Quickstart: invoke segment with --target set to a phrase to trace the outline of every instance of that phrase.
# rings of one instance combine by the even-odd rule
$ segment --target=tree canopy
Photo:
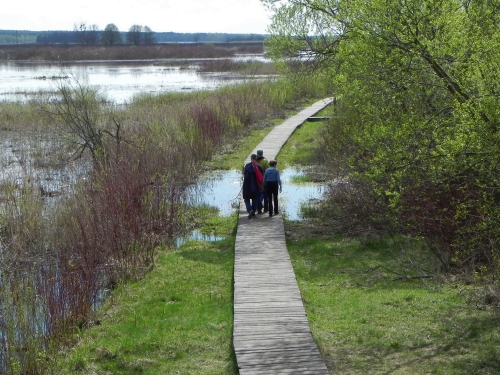
[[[137,24],[131,26],[127,34],[127,42],[135,45],[146,44],[152,44],[157,43],[154,36],[154,32],[147,26],[137,25]]]
[[[122,38],[120,32],[118,28],[115,24],[111,23],[106,26],[106,27],[101,36],[100,42],[101,44],[110,45],[121,44],[122,42]]]
[[[262,0],[274,12],[268,44],[271,52],[288,72],[294,73],[312,70],[322,73],[335,87],[334,95],[338,98],[336,121],[330,125],[330,143],[325,145],[331,162],[344,167],[341,173],[370,187],[373,197],[386,208],[387,222],[408,233],[424,238],[447,267],[466,260],[467,264],[486,264],[498,266],[500,222],[500,134],[499,130],[500,106],[499,56],[500,52],[500,3],[496,0],[477,1],[463,0],[290,0],[284,1]]]

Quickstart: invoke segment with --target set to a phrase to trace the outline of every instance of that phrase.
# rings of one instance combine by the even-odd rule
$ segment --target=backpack
[[[254,168],[255,172],[256,182],[259,188],[262,189],[264,177],[257,163],[253,163]]]

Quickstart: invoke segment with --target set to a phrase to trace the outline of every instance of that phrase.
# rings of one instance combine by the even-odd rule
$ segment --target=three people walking
[[[243,192],[243,197],[248,215],[249,220],[255,216],[256,212],[260,213],[269,212],[270,217],[279,213],[278,200],[278,191],[281,192],[282,186],[279,172],[276,167],[277,163],[274,159],[268,163],[269,167],[264,170],[262,164],[267,164],[267,159],[264,158],[262,150],[259,150],[260,155],[254,154],[251,155],[251,161],[245,165],[244,169]]]

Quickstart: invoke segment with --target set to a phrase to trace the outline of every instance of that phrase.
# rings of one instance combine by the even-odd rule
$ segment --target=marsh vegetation
[[[461,276],[442,272],[439,261],[421,240],[405,236],[365,236],[366,232],[339,234],[335,223],[324,219],[324,201],[305,210],[307,219],[299,221],[285,221],[287,244],[312,331],[330,371],[341,374],[389,373],[410,374],[434,373],[451,375],[496,373],[499,342],[498,316],[495,307],[488,302],[495,298],[492,286],[483,286],[480,276],[465,283]],[[91,330],[73,334],[79,344],[69,353],[65,352],[62,368],[66,374],[97,372],[162,374],[172,372],[186,372],[194,374],[238,374],[232,347],[232,285],[234,237],[237,220],[233,215],[223,219],[211,216],[200,231],[227,238],[213,242],[194,240],[183,243],[177,252],[159,253],[155,270],[144,279],[135,283],[122,285],[99,313],[101,324]],[[324,149],[317,148],[325,123],[306,123],[293,134],[278,156],[281,165],[286,168],[291,165],[306,170],[309,179],[322,181],[334,191],[337,184],[327,179],[327,168],[321,167]],[[212,164],[234,166],[235,160],[244,160],[266,132],[264,128],[250,130],[237,146],[213,157]],[[324,116],[331,116],[331,107]]]
[[[41,373],[56,365],[52,358],[59,345],[71,339],[71,334],[99,323],[95,312],[108,292],[125,280],[139,280],[154,265],[158,249],[173,246],[175,238],[193,229],[197,215],[186,199],[186,189],[193,184],[215,152],[234,142],[252,127],[267,128],[266,119],[314,90],[307,87],[297,90],[283,82],[252,83],[228,87],[212,92],[201,92],[188,94],[142,95],[125,106],[117,106],[102,99],[97,90],[79,83],[64,81],[54,94],[48,93],[24,104],[0,103],[1,130],[6,140],[6,155],[3,160],[6,172],[2,174],[1,221],[1,280],[2,310],[0,355],[2,370],[8,373]]]
[[[185,44],[179,43],[144,45],[137,46],[133,45],[82,45],[62,44],[40,45],[6,45],[0,46],[0,60],[9,61],[55,61],[60,62],[97,60],[157,60],[174,58],[178,59],[201,58],[222,58],[233,57],[239,54],[260,54],[264,53],[263,43],[218,43],[214,44],[206,43],[189,43]]]

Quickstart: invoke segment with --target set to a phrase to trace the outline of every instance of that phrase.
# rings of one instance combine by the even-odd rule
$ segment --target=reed
[[[24,104],[20,103],[0,102],[0,132],[14,132],[18,135],[20,134],[24,136],[33,134],[37,132],[47,132],[51,129],[47,127],[51,124],[47,120],[47,119],[40,115],[39,109],[37,105],[33,100]],[[7,136],[2,139],[7,139],[12,138]]]
[[[237,73],[243,75],[255,76],[258,75],[277,75],[278,73],[273,63],[269,63],[256,61],[235,61],[231,59],[219,59],[217,60],[205,60],[200,62],[198,70],[200,72],[208,72]]]
[[[43,158],[48,149],[43,146],[61,142],[62,154],[71,155],[72,142],[65,142],[64,124],[56,124],[53,117],[34,120],[31,104],[23,106],[6,106],[6,112],[0,110],[0,116],[17,111],[16,117],[25,123],[26,134],[44,124],[51,124],[47,129],[57,130],[53,143],[38,143],[39,152],[26,153],[27,164],[44,168],[75,168],[75,174],[83,177],[71,187],[70,195],[52,196],[40,188],[41,180],[37,169],[25,168],[23,181],[2,179],[3,184],[0,217],[0,247],[2,251],[0,281],[0,372],[12,374],[46,374],[58,366],[53,354],[59,345],[70,344],[73,336],[83,329],[98,323],[95,319],[95,311],[108,291],[126,280],[140,278],[153,267],[158,247],[169,247],[175,238],[191,228],[192,222],[186,212],[185,188],[195,182],[204,165],[224,144],[238,137],[257,122],[262,122],[300,97],[288,83],[269,82],[238,85],[211,92],[138,97],[129,105],[111,110],[101,106],[98,127],[107,122],[120,124],[120,137],[102,137],[102,144],[95,150],[97,155],[105,155],[106,163],[95,169],[89,154],[83,154],[78,163],[67,158]],[[14,118],[6,122],[8,127],[20,126]]]
[[[0,60],[58,61],[95,60],[146,60],[174,58],[178,59],[193,58],[214,58],[229,57],[238,54],[260,54],[264,52],[263,43],[232,43],[210,44],[161,44],[135,46],[131,45],[115,45],[111,46],[95,45],[10,45],[0,46]]]

